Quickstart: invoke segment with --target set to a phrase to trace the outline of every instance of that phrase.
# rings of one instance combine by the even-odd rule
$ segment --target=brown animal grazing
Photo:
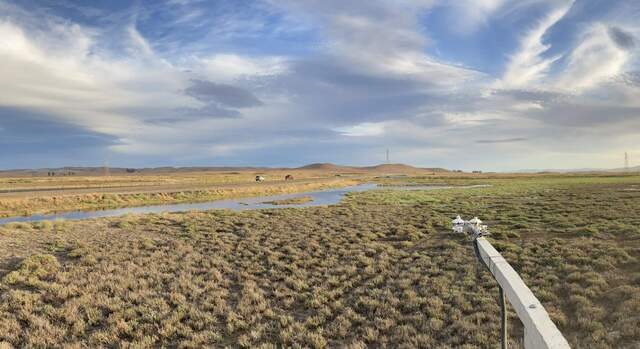
[[[292,175],[288,174],[285,176],[285,180],[294,180],[294,177]]]

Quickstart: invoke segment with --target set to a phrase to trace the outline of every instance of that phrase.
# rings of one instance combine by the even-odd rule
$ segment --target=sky
[[[622,168],[626,151],[636,166],[640,160],[640,0],[253,0],[75,0],[0,0],[0,169],[87,166],[153,167],[158,166],[297,166],[317,162],[359,165],[383,163],[389,148],[391,162],[454,169],[496,171],[561,168]]]

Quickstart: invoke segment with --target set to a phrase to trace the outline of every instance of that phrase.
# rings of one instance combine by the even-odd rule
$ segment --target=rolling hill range
[[[395,173],[408,173],[431,172],[447,172],[448,170],[441,168],[420,168],[404,164],[383,164],[371,166],[365,166],[361,167],[353,166],[343,166],[330,163],[316,163],[296,168],[300,170],[312,170],[334,172],[342,172],[346,171],[351,172],[356,172]]]
[[[86,167],[73,167],[26,169],[0,170],[0,177],[23,177],[46,176],[50,173],[54,173],[58,176],[101,176],[107,173],[111,175],[154,174],[163,174],[193,172],[265,172],[273,171],[300,170],[334,173],[364,173],[387,174],[406,174],[442,172],[447,172],[448,170],[441,168],[419,168],[404,164],[384,164],[362,167],[338,165],[330,163],[315,163],[296,168],[274,167],[235,167],[231,166],[215,167],[160,167],[154,168]]]

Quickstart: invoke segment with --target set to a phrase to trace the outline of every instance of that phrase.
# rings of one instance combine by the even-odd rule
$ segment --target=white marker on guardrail
[[[506,349],[508,340],[507,331],[507,322],[506,299],[510,302],[524,326],[524,345],[526,349],[569,349],[570,347],[563,335],[551,320],[548,314],[540,302],[522,280],[519,275],[483,235],[488,235],[487,226],[482,224],[481,220],[476,217],[469,221],[465,221],[458,215],[453,222],[453,232],[458,233],[467,233],[472,237],[477,257],[489,270],[499,284],[502,321],[501,332],[502,348]]]

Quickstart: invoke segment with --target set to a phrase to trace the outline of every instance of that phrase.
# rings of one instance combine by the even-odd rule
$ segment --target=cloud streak
[[[511,143],[522,142],[527,140],[527,138],[510,138],[506,139],[499,139],[481,140],[477,140],[476,143],[483,144],[490,144],[507,143]]]
[[[204,103],[217,103],[223,106],[235,108],[244,108],[260,106],[264,104],[254,95],[249,91],[227,84],[219,84],[209,81],[199,80],[195,79],[191,81],[191,85],[184,90],[186,94]]]
[[[560,1],[558,7],[553,9],[531,30],[522,38],[519,51],[514,54],[510,59],[503,77],[497,86],[511,88],[520,88],[524,86],[539,82],[545,77],[552,64],[562,57],[560,56],[543,57],[543,54],[549,50],[552,46],[543,43],[543,39],[546,33],[568,13],[575,1]]]

